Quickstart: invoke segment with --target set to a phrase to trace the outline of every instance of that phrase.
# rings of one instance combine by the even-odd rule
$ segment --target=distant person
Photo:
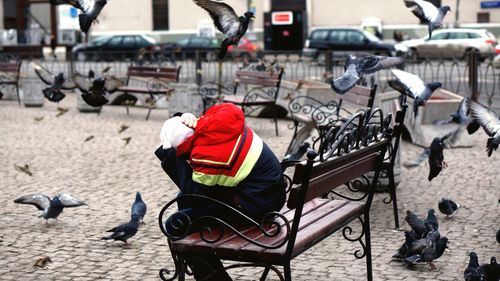
[[[396,29],[393,33],[393,38],[396,42],[400,42],[403,41],[403,35],[401,31],[397,30]]]

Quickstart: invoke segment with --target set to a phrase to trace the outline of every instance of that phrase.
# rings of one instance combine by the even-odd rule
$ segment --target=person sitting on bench
[[[218,200],[235,208],[259,223],[266,213],[279,210],[284,206],[286,196],[284,179],[279,160],[258,135],[245,125],[244,114],[240,108],[230,103],[224,103],[210,107],[199,119],[189,113],[178,114],[164,122],[160,136],[163,144],[154,152],[160,160],[163,169],[180,190],[179,195],[188,194],[203,195]],[[188,218],[191,223],[202,216],[228,218],[228,209],[218,204],[199,200],[180,200],[177,202],[179,211],[166,220],[165,227],[172,237],[182,238],[186,236],[185,230],[178,227],[182,220]],[[207,280],[232,280],[224,269],[220,260],[213,255],[204,255],[203,258],[198,256],[187,257],[187,261],[197,281],[211,275]]]

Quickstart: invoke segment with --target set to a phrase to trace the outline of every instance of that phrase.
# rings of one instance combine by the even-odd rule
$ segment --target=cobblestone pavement
[[[100,116],[93,113],[79,113],[75,107],[75,95],[70,95],[59,105],[71,109],[65,114],[57,118],[56,104],[46,102],[42,108],[27,108],[12,101],[0,101],[0,247],[0,280],[158,280],[158,270],[162,267],[173,269],[166,241],[157,224],[157,216],[163,205],[175,195],[176,189],[163,172],[153,152],[159,144],[159,131],[168,114],[165,110],[153,111],[150,121],[145,121],[146,108],[131,108],[131,114],[127,116],[123,107],[105,107]],[[443,215],[438,214],[441,233],[450,239],[450,249],[436,262],[437,270],[431,270],[424,263],[411,270],[390,259],[404,239],[403,232],[393,229],[392,209],[381,202],[386,194],[377,194],[373,205],[372,226],[374,280],[463,280],[463,273],[468,261],[467,251],[475,250],[483,263],[495,254],[500,259],[500,245],[496,243],[494,235],[500,224],[500,150],[489,159],[484,148],[487,139],[481,131],[474,138],[477,144],[473,148],[446,150],[445,155],[449,168],[431,182],[427,181],[428,164],[410,170],[402,168],[402,180],[398,190],[401,217],[407,209],[424,216],[428,208],[437,208],[437,199],[447,195],[469,208],[460,210],[453,219],[445,220]],[[361,246],[347,241],[338,233],[292,262],[293,280],[365,280],[365,261],[355,259],[352,253]],[[14,198],[33,193],[41,193],[53,196],[64,190],[87,202],[88,206],[66,209],[57,221],[50,220],[50,226],[46,227],[43,219],[37,217],[39,211],[32,206],[14,204]],[[140,191],[148,206],[148,212],[145,218],[146,225],[130,240],[131,246],[125,249],[120,242],[100,241],[106,230],[128,221],[136,190]],[[280,120],[280,137],[274,136],[274,126],[269,120],[248,118],[248,122],[281,159],[292,133],[285,127],[291,122]],[[235,280],[256,280],[260,269],[244,269],[231,270]],[[420,153],[422,149],[407,143],[402,144],[402,162],[411,159]],[[34,261],[41,255],[49,255],[52,261],[45,270],[33,266]],[[28,164],[33,172],[31,177],[14,169],[14,165]],[[125,124],[131,127],[118,135],[121,124]],[[124,146],[124,137],[133,137],[128,145]],[[408,227],[402,218],[402,230]],[[92,134],[93,140],[83,142]],[[44,117],[40,122],[35,117]]]

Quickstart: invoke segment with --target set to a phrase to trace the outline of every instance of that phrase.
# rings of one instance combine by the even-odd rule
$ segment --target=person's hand
[[[196,128],[198,119],[192,114],[190,113],[183,113],[181,116],[181,122],[185,125],[193,129],[195,129]]]

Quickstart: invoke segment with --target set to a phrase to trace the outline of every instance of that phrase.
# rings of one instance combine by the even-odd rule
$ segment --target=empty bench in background
[[[175,67],[164,67],[142,66],[134,66],[132,65],[128,67],[127,73],[127,77],[125,85],[118,88],[117,91],[121,91],[125,93],[125,95],[132,94],[147,94],[151,99],[151,103],[146,118],[147,121],[153,108],[154,108],[155,102],[154,95],[168,95],[174,90],[170,88],[169,89],[168,84],[174,82],[178,82],[181,66]],[[147,86],[130,86],[131,79],[145,80]],[[127,116],[129,113],[129,109],[127,104]]]
[[[165,280],[184,279],[186,272],[186,259],[191,256],[208,254],[215,255],[222,260],[229,260],[239,262],[225,268],[246,267],[264,267],[260,280],[265,280],[270,270],[276,273],[281,280],[292,280],[291,261],[339,230],[348,241],[360,243],[363,249],[354,252],[357,259],[366,258],[367,280],[373,280],[372,271],[370,227],[370,209],[374,194],[374,189],[386,149],[391,139],[391,128],[383,127],[386,123],[381,110],[375,109],[366,112],[358,112],[346,121],[339,130],[328,132],[318,154],[314,151],[308,152],[308,160],[301,161],[293,167],[293,177],[287,177],[290,189],[286,205],[280,212],[272,212],[265,216],[262,222],[253,221],[235,209],[218,201],[227,211],[227,218],[206,216],[194,221],[186,221],[183,227],[185,235],[178,237],[173,237],[166,232],[164,224],[168,216],[173,212],[177,211],[176,202],[188,198],[197,198],[197,200],[215,200],[198,195],[183,195],[172,200],[165,205],[159,215],[159,222],[162,232],[168,237],[168,243],[175,265],[175,271],[170,279],[165,275],[171,273],[166,269],[160,269],[160,277]],[[371,187],[359,193],[345,192],[336,188],[361,177]],[[351,228],[348,224],[357,219],[361,224],[361,233],[352,238]],[[375,174],[372,180],[363,174],[375,170]],[[324,195],[329,193],[334,194],[338,199],[327,199]],[[242,218],[228,221],[229,213]],[[349,190],[356,188],[347,184]],[[334,256],[330,264],[335,265]],[[193,229],[202,230],[192,233]],[[282,272],[277,267],[283,267]]]
[[[205,111],[212,105],[218,102],[229,102],[241,107],[246,116],[259,109],[266,108],[270,108],[274,118],[276,135],[278,135],[278,112],[275,107],[283,74],[283,68],[273,71],[237,70],[234,85],[225,86],[219,85],[209,81],[200,87],[199,92],[202,98]],[[246,87],[243,94],[239,94],[238,91],[242,85]],[[221,91],[222,96],[219,96],[219,91]]]
[[[19,105],[21,103],[20,99],[19,88],[20,66],[21,68],[22,61],[13,59],[12,60],[0,61],[0,89],[6,86],[13,86],[16,90],[17,97]]]

